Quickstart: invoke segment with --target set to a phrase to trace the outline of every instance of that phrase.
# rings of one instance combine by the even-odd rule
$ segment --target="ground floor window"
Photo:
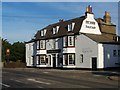
[[[37,55],[36,57],[37,65],[45,65],[46,63],[46,55]]]
[[[75,54],[64,54],[63,57],[63,61],[64,59],[63,65],[75,65]]]
[[[40,65],[40,56],[36,56],[36,61],[37,65]]]
[[[40,56],[40,62],[41,60],[40,64],[46,64],[46,56],[44,55],[45,56]]]
[[[83,63],[83,54],[80,54],[80,63]]]

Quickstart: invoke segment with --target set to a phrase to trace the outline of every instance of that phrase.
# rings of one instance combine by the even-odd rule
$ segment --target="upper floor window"
[[[37,41],[37,49],[40,49],[40,43],[41,42]]]
[[[56,47],[56,41],[57,40],[53,39],[53,49],[57,48]]]
[[[45,49],[45,40],[41,40],[40,43],[40,49]]]
[[[75,23],[70,23],[72,24],[68,24],[68,31],[72,31],[74,28]]]
[[[74,36],[68,36],[68,46],[74,46],[74,41],[75,43],[74,39]]]
[[[44,31],[42,29],[41,34],[41,36],[44,36]]]
[[[58,32],[59,28],[59,26],[55,26],[54,28],[53,26],[53,34],[56,34]]]
[[[63,37],[63,43],[64,45],[62,46],[67,47],[68,39],[67,41],[67,36]]]
[[[46,33],[46,29],[42,30],[41,31],[41,36],[44,36]]]

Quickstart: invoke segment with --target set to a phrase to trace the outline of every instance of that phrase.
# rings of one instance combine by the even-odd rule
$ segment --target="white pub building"
[[[110,14],[106,10],[104,17],[95,19],[94,17],[94,13],[92,11],[92,7],[89,5],[86,9],[85,15],[80,17],[69,20],[63,21],[65,20],[58,20],[60,21],[54,24],[51,24],[40,30],[35,34],[35,39],[29,40],[31,41],[26,42],[26,65],[29,67],[38,67],[61,68],[79,68],[90,69],[94,70],[101,69],[117,67],[119,67],[120,59],[120,38],[116,34],[116,25],[115,25],[111,22],[111,18]]]

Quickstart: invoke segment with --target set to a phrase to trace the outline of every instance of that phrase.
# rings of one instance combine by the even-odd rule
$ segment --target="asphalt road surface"
[[[109,80],[107,77],[107,73],[104,72],[104,75],[102,72],[101,74],[96,72],[93,73],[93,72],[86,70],[67,70],[49,69],[35,69],[31,68],[21,69],[14,68],[10,69],[8,68],[4,68],[2,71],[2,83],[0,83],[1,84],[3,89],[6,88],[40,88],[44,89],[51,88],[118,88],[118,86],[119,82],[115,80]],[[98,71],[101,72],[103,71]]]

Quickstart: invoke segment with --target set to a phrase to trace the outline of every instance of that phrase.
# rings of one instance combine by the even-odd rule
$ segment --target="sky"
[[[95,18],[103,18],[104,14],[105,11],[109,11],[112,18],[112,23],[117,25],[118,28],[118,3],[116,2],[2,2],[1,4],[0,2],[0,6],[2,9],[2,13],[0,13],[0,16],[2,16],[2,36],[3,38],[8,40],[11,43],[18,42],[16,41],[24,42],[24,41],[26,42],[30,40],[30,39],[34,37],[35,33],[37,33],[37,31],[47,26],[47,25],[55,23],[59,21],[59,19],[69,20],[70,19],[82,16],[85,14],[86,8],[89,5],[91,5],[93,9],[93,12],[95,16]],[[117,30],[117,35],[118,33],[120,36],[120,34]],[[1,18],[0,21],[1,23]]]

